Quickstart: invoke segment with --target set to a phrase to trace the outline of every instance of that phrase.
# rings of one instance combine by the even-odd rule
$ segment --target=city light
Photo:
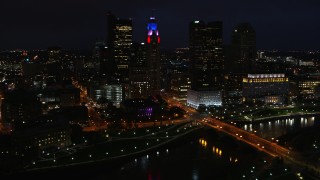
[[[102,164],[106,167],[112,167],[112,172],[102,171],[93,175],[106,179],[119,178],[119,171],[123,179],[163,178],[176,179],[174,175],[166,174],[170,168],[183,179],[195,179],[211,176],[222,167],[218,179],[248,179],[285,178],[291,175],[303,180],[305,173],[316,178],[320,173],[320,168],[314,161],[316,156],[304,156],[317,154],[320,144],[316,137],[318,130],[320,87],[320,50],[316,50],[319,28],[313,25],[307,15],[320,13],[306,8],[305,1],[299,4],[278,2],[278,7],[289,6],[279,14],[277,7],[267,2],[263,7],[269,16],[262,16],[251,10],[258,9],[256,3],[242,2],[229,3],[238,8],[247,10],[252,15],[245,18],[239,13],[237,18],[226,18],[217,11],[216,16],[227,21],[217,21],[206,16],[206,7],[222,7],[226,2],[212,3],[166,3],[167,8],[161,4],[154,2],[152,12],[135,2],[117,3],[76,3],[82,14],[67,5],[59,10],[59,21],[53,17],[57,9],[45,2],[36,5],[32,2],[19,4],[3,2],[4,25],[0,56],[0,161],[1,173],[15,176],[21,172],[36,173],[41,171],[52,172],[56,169],[64,171],[85,165],[93,169]],[[298,33],[282,28],[296,23],[297,19],[301,20],[300,26],[294,28]],[[105,6],[119,11],[119,17],[111,12],[98,12]],[[29,20],[42,18],[47,21],[20,21],[14,16]],[[286,9],[298,9],[304,16],[299,16]],[[250,17],[262,17],[261,21],[250,22]],[[74,174],[82,178],[84,172],[75,170]],[[224,10],[234,14],[234,10],[227,5]],[[286,13],[291,21],[284,21],[286,17],[278,18]],[[67,31],[77,32],[67,38]],[[267,30],[262,22],[274,28]],[[293,167],[300,167],[305,171],[299,172]],[[196,21],[195,14],[204,19]],[[236,22],[246,18],[249,22]],[[55,28],[46,28],[48,23]],[[149,18],[139,20],[142,15]],[[58,43],[62,47],[50,46]],[[316,0],[312,5],[318,8]],[[137,172],[147,172],[144,176]],[[84,31],[88,33],[79,38]],[[14,7],[19,10],[10,12]],[[98,17],[91,18],[90,13]],[[144,42],[135,42],[142,38]],[[78,14],[71,18],[70,14]]]

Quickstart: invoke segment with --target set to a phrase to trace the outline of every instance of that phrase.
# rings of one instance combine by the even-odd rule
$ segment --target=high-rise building
[[[146,44],[144,43],[134,43],[132,47],[132,50],[130,64],[129,76],[130,82],[130,90],[129,97],[132,98],[144,98],[148,96],[149,95],[150,87],[148,73],[148,65],[146,51]]]
[[[187,48],[178,48],[173,51],[171,55],[167,58],[168,64],[166,69],[168,74],[167,75],[166,79],[169,83],[168,87],[169,87],[173,97],[174,98],[184,104],[187,102],[187,92],[191,87],[191,81],[189,71],[189,49]]]
[[[96,41],[93,49],[93,53],[92,56],[91,61],[87,62],[86,65],[87,68],[92,68],[100,71],[101,65],[100,65],[104,58],[106,58],[106,53],[107,47],[105,42],[101,40],[97,41]]]
[[[222,44],[223,46],[222,31],[222,22],[219,21],[206,23],[202,21],[191,21],[189,28],[189,39],[190,61],[191,87],[187,92],[187,104],[192,107],[197,108],[202,105],[207,106],[222,106],[221,96],[221,92],[223,83],[224,62]]]
[[[148,69],[148,74],[150,89],[149,93],[152,94],[156,94],[160,92],[160,42],[160,38],[157,23],[155,17],[150,17],[147,28],[147,33],[146,46]]]
[[[224,77],[224,84],[223,103],[227,105],[236,104],[242,104],[242,84],[243,79],[245,76],[244,74],[236,73],[226,73]]]
[[[48,60],[46,64],[45,65],[45,71],[48,77],[49,76],[54,77],[56,81],[58,81],[62,80],[63,76],[63,67],[66,67],[66,62],[63,62],[62,58],[63,54],[61,48],[59,47],[49,47],[47,50],[48,56]]]
[[[256,44],[256,35],[255,31],[252,26],[248,23],[239,23],[234,29],[232,35],[232,42],[233,60],[234,66],[236,71],[242,73],[251,73],[255,71],[255,60],[257,55]]]
[[[48,51],[48,63],[59,62],[60,62],[61,56],[61,48],[59,47],[49,47],[47,51]]]
[[[223,43],[222,34],[222,22],[219,21],[206,23],[202,21],[191,21],[189,28],[189,33],[190,63],[190,72],[192,75],[192,89],[197,90],[220,90],[222,85],[224,64],[223,61],[223,54],[222,47]]]
[[[119,75],[120,81],[120,82],[127,83],[129,79],[128,77],[129,69],[129,65],[130,51],[132,43],[132,20],[130,19],[121,19],[117,17],[110,13],[108,13],[108,24],[107,43],[108,47],[110,50],[110,55],[111,61],[114,61],[117,67],[117,74]]]

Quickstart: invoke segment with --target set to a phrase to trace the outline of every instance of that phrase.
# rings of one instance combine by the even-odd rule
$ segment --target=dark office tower
[[[222,43],[223,43],[222,36],[222,22],[211,22],[206,24],[202,21],[193,21],[190,23],[189,32],[190,64],[190,72],[192,75],[192,90],[220,90],[222,83],[223,64],[223,60]]]
[[[93,49],[92,56],[92,60],[87,63],[87,67],[97,69],[95,70],[100,70],[100,64],[102,60],[105,56],[106,50],[104,50],[108,47],[107,46],[105,42],[101,40],[97,41],[96,41]]]
[[[121,19],[116,17],[110,13],[108,13],[108,24],[107,43],[108,47],[110,50],[110,58],[116,63],[117,67],[117,72],[120,78],[120,82],[127,83],[129,79],[128,77],[129,69],[129,63],[130,51],[132,43],[132,20],[130,19]]]
[[[41,74],[43,70],[43,64],[40,62],[36,60],[33,60],[27,59],[23,61],[22,62],[22,72],[23,76],[27,79],[34,78],[34,76]]]
[[[210,68],[212,72],[213,77],[213,87],[218,90],[222,89],[223,80],[224,66],[223,45],[223,23],[220,21],[217,21],[213,22],[209,22],[207,25],[207,43],[209,47],[209,51],[210,53],[209,55],[211,63],[208,63],[212,66]]]
[[[47,51],[48,51],[48,63],[59,62],[60,62],[61,56],[61,48],[59,47],[49,47]]]
[[[9,91],[4,94],[4,98],[2,102],[1,108],[2,118],[4,123],[9,125],[13,125],[15,127],[28,124],[29,123],[42,113],[41,110],[41,104],[34,93],[21,89],[17,89],[19,90]]]
[[[150,94],[156,94],[160,92],[160,42],[160,38],[158,30],[157,23],[155,17],[150,17],[147,28],[147,34],[146,45],[147,55],[148,69],[148,73],[150,88]]]
[[[47,51],[48,55],[48,60],[45,66],[46,72],[48,76],[50,76],[54,77],[55,80],[58,81],[62,80],[63,76],[63,67],[65,66],[66,62],[63,62],[62,59],[62,52],[60,47],[49,47]]]
[[[92,65],[90,66],[96,67],[94,66],[98,65],[100,74],[106,74],[110,73],[108,67],[109,65],[110,67],[110,60],[111,58],[109,54],[110,54],[110,50],[105,43],[106,42],[96,42],[93,50],[93,54],[92,59],[93,57]],[[115,69],[113,70],[114,72],[116,71],[116,67],[115,62],[113,66],[111,66]]]
[[[130,90],[129,97],[132,98],[145,98],[149,95],[150,89],[150,87],[148,75],[148,65],[146,53],[146,47],[145,43],[134,43],[132,47],[132,51],[130,61],[130,69],[129,73],[130,85]]]
[[[102,43],[102,44],[99,43],[97,47],[97,44],[96,44],[93,55],[94,58],[98,58],[99,60],[100,67],[99,72],[102,77],[105,77],[106,81],[110,83],[114,83],[117,78],[116,73],[118,72],[117,69],[117,64],[116,64],[114,59],[111,56],[111,50],[106,45]]]
[[[235,71],[242,73],[251,73],[255,71],[255,61],[257,52],[256,49],[256,34],[252,26],[248,23],[239,23],[234,29],[232,35],[232,40],[233,58],[234,66],[236,67]]]

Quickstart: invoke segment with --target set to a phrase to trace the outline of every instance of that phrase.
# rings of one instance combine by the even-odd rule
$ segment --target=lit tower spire
[[[157,25],[155,18],[156,17],[150,17],[147,28],[147,44],[150,44],[152,42],[159,44],[160,42],[160,38]]]
[[[155,17],[153,16],[149,18],[149,19],[147,27],[147,37],[146,41],[147,53],[148,71],[149,85],[150,85],[149,89],[149,93],[152,94],[158,94],[160,91],[160,45],[160,38],[158,28]]]

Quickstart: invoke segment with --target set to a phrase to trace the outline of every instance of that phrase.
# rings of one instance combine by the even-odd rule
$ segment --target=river
[[[319,116],[313,116],[309,117],[305,117],[285,118],[279,118],[279,119],[266,122],[257,123],[253,124],[247,124],[243,126],[243,129],[252,132],[256,131],[257,135],[266,139],[270,139],[273,138],[275,139],[283,135],[300,130],[302,128],[313,126],[317,124],[319,124],[320,120]]]
[[[169,146],[142,156],[131,161],[116,169],[112,172],[104,173],[97,175],[95,179],[137,179],[158,180],[162,179],[166,180],[175,179],[191,180],[206,179],[237,179],[245,177],[250,177],[260,169],[268,165],[271,160],[271,158],[262,153],[255,150],[249,146],[224,135],[218,134],[212,130],[207,129],[200,132],[194,133],[192,137],[185,138]]]
[[[178,179],[185,180],[216,179],[250,179],[260,174],[270,167],[272,158],[261,152],[254,149],[248,145],[226,135],[217,132],[212,129],[204,128],[172,143],[171,144],[138,157],[130,159],[113,166],[108,165],[108,167],[100,166],[92,166],[90,171],[83,170],[75,172],[54,173],[55,176],[60,177],[67,175],[80,179],[100,180],[117,179],[160,180],[174,180]],[[265,138],[277,137],[304,127],[313,126],[319,121],[319,118],[312,117],[308,118],[281,119],[270,122],[259,123],[252,125],[243,125],[244,130],[252,131],[256,130],[259,135]]]

